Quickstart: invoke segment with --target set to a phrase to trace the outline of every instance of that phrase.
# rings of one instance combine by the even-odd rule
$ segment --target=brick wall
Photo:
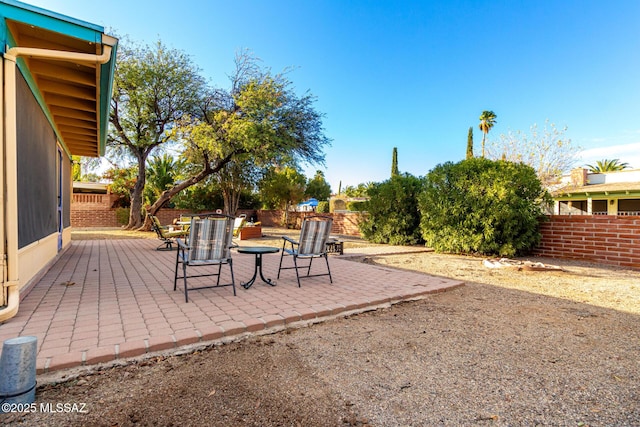
[[[110,207],[117,198],[117,195],[85,194],[74,194],[71,206],[71,227],[120,227],[124,224],[117,222],[116,209]],[[334,219],[332,234],[339,234],[360,236],[358,225],[361,215],[357,213],[335,213],[326,215],[332,215]],[[279,210],[239,210],[238,215],[243,213],[249,218],[255,216],[265,226],[282,227],[283,211]],[[190,210],[170,209],[162,209],[156,214],[162,225],[171,224],[175,218],[194,213]],[[290,217],[290,223],[295,224],[299,228],[302,217],[314,213],[291,212]]]
[[[362,214],[355,213],[333,213],[321,214],[333,217],[332,234],[339,234],[356,236],[360,236],[358,225]],[[261,210],[257,212],[258,219],[264,226],[279,227],[283,226],[283,219],[284,215],[282,210]],[[300,226],[302,218],[306,215],[313,215],[316,213],[308,212],[290,212],[289,217],[290,224],[296,224],[296,229]]]
[[[121,227],[123,224],[118,221],[116,213],[117,209],[111,207],[118,198],[118,196],[113,194],[85,194],[79,193],[73,195],[71,206],[71,226],[80,228],[93,227]],[[193,213],[189,210],[169,209],[161,209],[157,215],[162,224],[170,224],[176,218],[183,214],[188,214]]]
[[[115,209],[111,209],[111,206],[118,196],[111,194],[73,194],[71,206],[71,227],[117,227],[121,226],[116,219]]]
[[[536,249],[535,254],[543,256],[586,260],[627,267],[640,268],[640,216],[599,216],[579,215],[566,216],[550,216],[548,221],[541,224],[542,240],[540,246]]]

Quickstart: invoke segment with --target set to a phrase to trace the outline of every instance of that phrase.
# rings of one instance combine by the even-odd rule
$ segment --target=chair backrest
[[[152,224],[152,229],[157,233],[159,237],[163,237],[163,229],[161,224],[159,220],[156,216],[152,215],[148,215],[151,220]]]
[[[234,218],[226,215],[219,215],[215,214],[202,218],[192,218],[189,233],[188,241],[189,245],[188,262],[193,263],[202,262],[200,263],[225,261],[231,258],[230,248],[232,247],[233,227]]]
[[[233,228],[233,235],[234,237],[238,237],[240,232],[244,225],[246,220],[246,216],[245,214],[241,214],[240,216],[235,218]]]
[[[319,255],[326,252],[326,243],[331,231],[333,219],[331,217],[323,216],[309,216],[304,218],[301,228],[298,251],[298,255]]]

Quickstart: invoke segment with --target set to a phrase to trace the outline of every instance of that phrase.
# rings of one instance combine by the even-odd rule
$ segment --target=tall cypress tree
[[[474,157],[473,152],[473,127],[470,127],[468,133],[467,149],[466,154],[466,159],[470,159]]]
[[[397,152],[397,147],[394,147],[393,150],[392,161],[391,172],[391,176],[394,176],[399,175],[398,165]]]

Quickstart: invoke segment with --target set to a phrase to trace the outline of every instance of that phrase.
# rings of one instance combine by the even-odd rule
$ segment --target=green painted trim
[[[104,27],[93,24],[14,0],[0,0],[0,37],[1,41],[0,52],[4,53],[8,47],[16,47],[17,43],[8,29],[6,22],[7,19],[31,25],[68,36],[102,45]],[[112,95],[117,49],[117,43],[112,48],[111,58],[109,62],[100,66],[100,98],[98,102],[100,126],[98,133],[98,153],[101,157],[105,154],[110,110],[110,103]],[[31,90],[54,130],[54,120],[46,105],[39,89],[22,58],[17,58],[17,67],[26,80]],[[60,135],[56,132],[57,138],[67,154],[70,155],[69,150]]]
[[[587,198],[600,200],[604,199],[608,200],[631,199],[640,198],[640,192],[631,192],[627,193],[611,194],[606,195],[603,193],[591,194],[590,192],[588,195],[583,193],[581,194],[565,195],[563,196],[553,197],[553,201],[575,201],[586,200]]]
[[[110,61],[100,66],[100,111],[99,148],[98,152],[99,156],[104,156],[106,151],[106,143],[108,131],[112,94],[118,43],[116,43],[112,48]]]
[[[13,0],[0,0],[0,16],[3,21],[8,19],[20,22],[63,34],[80,39],[96,43],[101,43],[101,34],[104,33],[104,27],[73,18],[28,4]],[[6,26],[2,31],[6,35]],[[5,48],[4,44],[1,48],[3,53]]]

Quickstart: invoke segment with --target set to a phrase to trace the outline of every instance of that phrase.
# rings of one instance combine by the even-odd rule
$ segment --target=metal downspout
[[[0,323],[16,316],[19,307],[18,246],[18,233],[16,224],[12,223],[18,218],[17,180],[17,140],[16,117],[16,89],[15,85],[16,61],[17,56],[25,56],[64,61],[103,64],[109,61],[111,57],[112,47],[108,45],[103,45],[103,51],[101,55],[22,47],[14,47],[7,50],[3,61],[4,75],[2,79],[2,99],[0,99],[0,125],[3,125],[0,134],[0,154],[3,158],[0,162],[0,206],[3,223],[0,227],[0,254],[2,266],[2,285],[3,299],[6,306],[0,310]],[[12,226],[8,226],[11,220]]]

